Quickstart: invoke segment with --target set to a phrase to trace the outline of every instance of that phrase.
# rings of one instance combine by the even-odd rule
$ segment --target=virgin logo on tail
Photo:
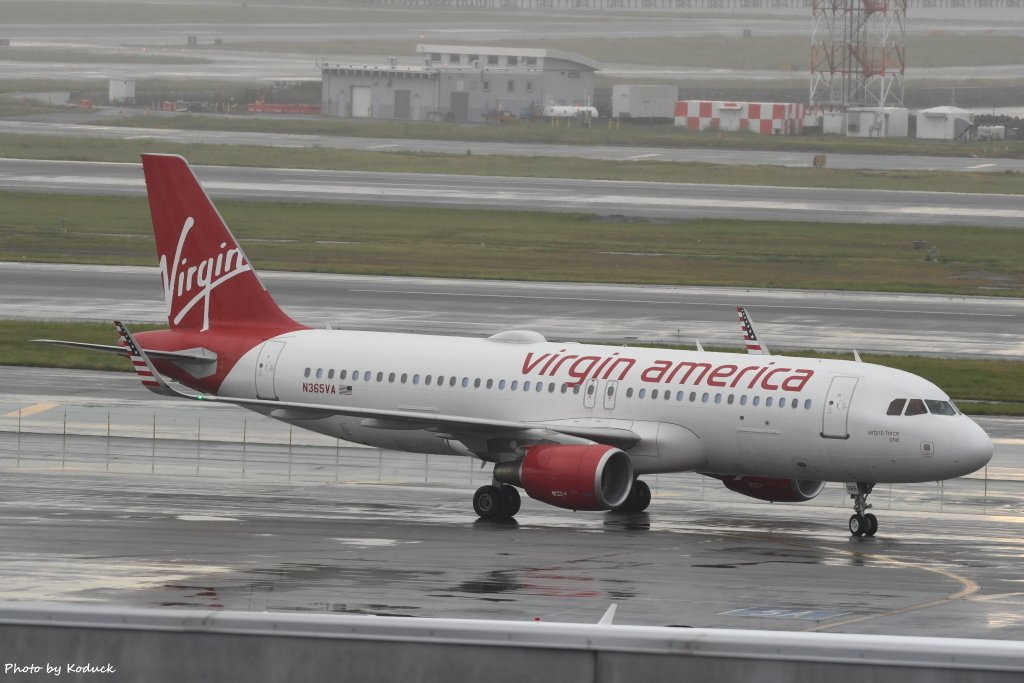
[[[159,264],[164,292],[165,311],[169,318],[176,309],[172,324],[178,325],[197,303],[203,302],[204,310],[202,331],[209,330],[209,312],[211,296],[216,288],[236,276],[252,270],[243,253],[235,246],[228,248],[228,242],[220,242],[221,251],[198,262],[190,264],[182,255],[188,236],[195,225],[195,219],[190,216],[185,220],[177,242],[176,250],[169,268],[167,256],[161,254]]]

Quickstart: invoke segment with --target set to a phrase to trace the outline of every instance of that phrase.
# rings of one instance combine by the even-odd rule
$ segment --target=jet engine
[[[745,476],[717,476],[728,489],[747,496],[770,502],[805,502],[818,496],[826,483],[821,481]]]
[[[530,497],[554,506],[575,510],[606,510],[622,505],[628,496],[633,482],[633,469],[631,460],[623,451],[610,446],[598,444],[570,445],[547,444],[530,447],[521,459],[495,464],[494,477],[497,481],[522,487]]]

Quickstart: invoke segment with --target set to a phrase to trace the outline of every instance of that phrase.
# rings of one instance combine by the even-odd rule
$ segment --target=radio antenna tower
[[[878,107],[902,106],[906,40],[905,27],[907,0],[812,0],[813,18],[811,61],[810,104],[841,107],[862,106]]]

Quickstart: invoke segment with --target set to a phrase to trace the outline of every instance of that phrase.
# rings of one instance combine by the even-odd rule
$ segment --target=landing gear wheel
[[[511,485],[503,484],[500,489],[504,496],[504,512],[503,516],[510,518],[516,515],[519,511],[521,507],[521,497],[517,488]]]
[[[484,519],[493,519],[501,517],[505,514],[505,506],[506,497],[499,487],[491,485],[481,486],[475,493],[473,500],[473,507],[478,516]]]
[[[649,486],[644,482],[640,480],[635,480],[624,502],[613,510],[616,512],[636,513],[645,511],[651,502],[651,494]]]
[[[854,515],[850,517],[849,524],[850,533],[854,536],[874,536],[878,528],[878,521],[875,515],[866,512],[873,506],[867,503],[867,498],[873,489],[875,483],[861,482],[847,482],[846,487],[849,496],[853,501]]]
[[[640,480],[636,480],[633,485],[630,496],[635,502],[633,510],[637,512],[643,512],[648,508],[651,501],[651,492],[649,486],[644,482]]]

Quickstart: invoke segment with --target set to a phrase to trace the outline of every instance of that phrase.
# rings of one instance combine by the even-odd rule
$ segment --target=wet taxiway
[[[1024,424],[991,418],[982,423],[996,439],[996,457],[985,471],[951,482],[877,488],[871,499],[883,527],[874,539],[851,539],[844,531],[848,512],[842,488],[831,484],[819,498],[804,505],[770,505],[747,500],[695,474],[650,477],[655,500],[646,514],[571,513],[526,499],[516,524],[478,522],[470,509],[470,495],[490,474],[463,458],[403,454],[354,447],[286,427],[241,410],[151,398],[127,375],[80,375],[39,370],[39,384],[6,391],[24,371],[0,367],[0,539],[0,594],[4,599],[86,601],[117,605],[323,611],[425,616],[593,621],[614,601],[620,623],[1009,638],[1024,638],[1024,601],[1019,566],[1024,550]]]

